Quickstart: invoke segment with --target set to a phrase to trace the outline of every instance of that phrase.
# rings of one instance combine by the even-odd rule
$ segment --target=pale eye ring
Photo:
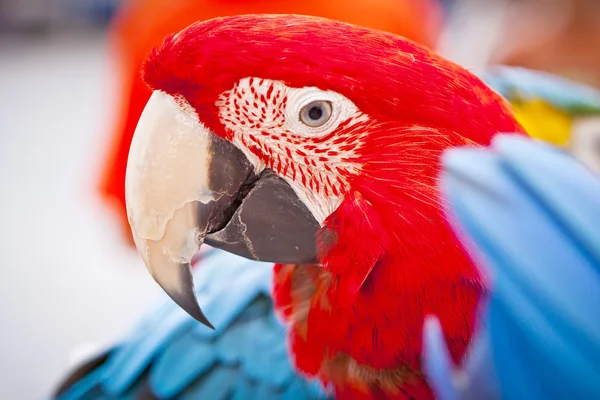
[[[327,123],[330,119],[332,115],[332,104],[330,101],[318,100],[309,103],[302,107],[300,111],[300,121],[306,125],[310,127],[318,127],[322,126]]]

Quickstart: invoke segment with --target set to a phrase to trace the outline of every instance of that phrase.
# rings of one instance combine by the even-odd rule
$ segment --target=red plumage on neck
[[[427,398],[431,395],[420,375],[420,361],[422,353],[422,329],[425,316],[432,314],[440,319],[454,361],[458,362],[467,348],[476,325],[475,315],[484,289],[484,282],[445,219],[437,182],[440,157],[444,149],[454,145],[475,144],[469,137],[450,132],[437,132],[421,128],[403,129],[390,126],[386,130],[390,137],[374,137],[363,150],[362,156],[367,160],[361,174],[350,182],[351,190],[338,208],[324,223],[325,242],[321,254],[321,267],[329,274],[314,277],[311,285],[317,287],[306,310],[297,311],[305,306],[294,294],[294,275],[281,266],[276,268],[275,299],[277,307],[292,326],[290,337],[296,365],[307,374],[320,377],[325,383],[333,383],[340,398],[390,399]],[[415,374],[411,377],[416,383],[399,378],[403,391],[383,391],[378,385],[345,376],[337,378],[327,371],[329,361],[338,359],[341,355],[378,372],[407,367]],[[298,322],[298,312],[307,314]],[[499,125],[498,131],[512,127]],[[486,137],[488,141],[494,133],[490,130]]]
[[[237,16],[200,23],[166,39],[164,45],[151,54],[145,66],[144,76],[151,88],[184,96],[197,112],[200,120],[218,135],[229,137],[219,119],[215,99],[242,78],[255,77],[280,81],[291,87],[313,86],[343,94],[369,117],[360,128],[368,133],[357,151],[361,165],[360,172],[347,176],[348,187],[341,205],[323,222],[320,257],[321,267],[276,265],[274,297],[277,307],[292,326],[290,335],[293,355],[300,370],[337,386],[336,393],[345,398],[408,398],[407,392],[418,398],[431,396],[420,374],[421,338],[424,316],[435,313],[440,319],[455,362],[463,355],[474,329],[476,308],[484,289],[483,281],[445,219],[437,185],[441,153],[449,147],[460,145],[487,145],[496,132],[523,132],[506,103],[475,76],[421,46],[397,36],[319,18],[292,16]]]

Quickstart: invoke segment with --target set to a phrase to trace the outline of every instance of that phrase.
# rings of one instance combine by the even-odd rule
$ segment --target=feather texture
[[[544,144],[527,141],[508,135],[495,139],[491,150],[453,150],[445,157],[444,190],[451,204],[456,226],[463,234],[463,241],[474,242],[477,249],[474,256],[492,277],[492,290],[481,333],[460,374],[461,379],[446,381],[446,376],[458,376],[446,362],[441,338],[435,323],[430,324],[425,336],[428,370],[441,399],[467,398],[472,399],[516,398],[541,399],[567,398],[590,399],[600,398],[600,315],[597,310],[600,299],[600,178],[563,152]],[[485,388],[479,384],[483,381],[493,382]]]
[[[271,297],[272,265],[250,261],[224,252],[210,250],[201,260],[201,265],[194,271],[198,297],[213,320],[216,330],[211,330],[191,318],[165,295],[161,301],[124,341],[110,351],[106,360],[69,387],[62,388],[56,398],[61,400],[118,398],[199,399],[282,399],[290,400],[327,399],[326,395],[319,383],[308,381],[294,372],[286,344],[286,329],[275,316]]]

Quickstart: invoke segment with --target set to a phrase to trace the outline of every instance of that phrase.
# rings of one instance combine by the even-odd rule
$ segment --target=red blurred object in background
[[[203,0],[131,0],[118,14],[112,28],[112,38],[120,75],[117,123],[112,133],[110,150],[103,167],[100,189],[103,198],[115,207],[122,222],[125,235],[131,240],[125,205],[125,172],[130,144],[137,122],[151,93],[142,80],[140,72],[144,60],[151,49],[162,42],[167,34],[180,30],[194,22],[222,16],[258,13],[311,15],[325,17],[394,33],[433,47],[440,32],[442,21],[442,10],[437,0],[365,0],[359,1],[337,0]]]

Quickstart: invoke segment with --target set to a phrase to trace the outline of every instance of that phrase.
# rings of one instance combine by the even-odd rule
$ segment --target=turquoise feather
[[[217,329],[211,330],[191,318],[165,295],[159,304],[118,347],[112,349],[106,361],[86,376],[56,396],[59,400],[91,399],[157,398],[162,399],[286,399],[290,400],[327,399],[327,395],[319,383],[308,381],[295,372],[287,350],[286,329],[275,316],[270,295],[272,280],[272,265],[250,261],[222,251],[210,250],[194,272],[198,298]]]

